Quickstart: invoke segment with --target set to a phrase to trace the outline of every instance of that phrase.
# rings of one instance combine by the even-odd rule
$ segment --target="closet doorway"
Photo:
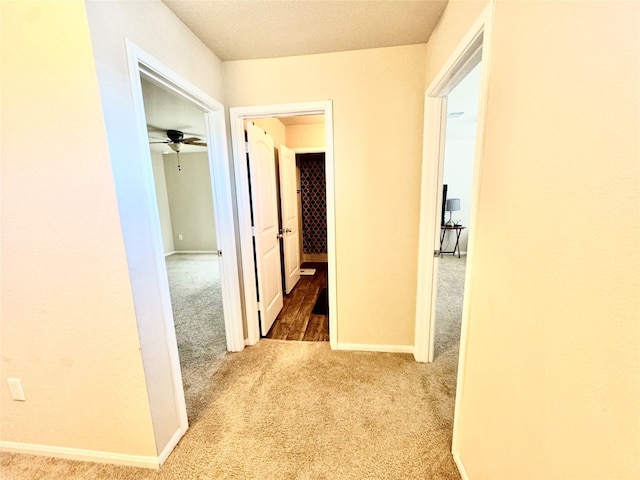
[[[262,337],[289,340],[325,341],[336,342],[335,319],[335,285],[334,240],[332,132],[330,102],[319,102],[315,104],[230,108],[238,198],[249,344],[255,343]],[[287,173],[286,165],[293,165],[292,173]],[[252,312],[251,304],[257,304],[257,312]]]
[[[247,157],[253,219],[256,275],[264,285],[258,285],[260,333],[263,337],[281,340],[314,341],[329,341],[326,194],[324,139],[324,115],[300,115],[296,116],[251,119],[245,122],[245,130],[249,147]]]

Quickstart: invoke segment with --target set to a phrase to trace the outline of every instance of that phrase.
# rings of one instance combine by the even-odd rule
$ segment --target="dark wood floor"
[[[327,263],[314,263],[310,262],[302,264],[302,268],[316,268],[316,273],[312,276],[302,276],[290,294],[284,296],[284,306],[268,333],[267,338],[286,340],[319,341],[329,341],[329,315],[317,315],[312,312],[320,291],[327,286]]]

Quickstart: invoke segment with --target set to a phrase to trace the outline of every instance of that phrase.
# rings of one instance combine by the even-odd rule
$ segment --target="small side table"
[[[455,255],[457,249],[459,259],[460,255],[459,241],[462,230],[466,228],[466,227],[459,225],[449,226],[441,226],[440,243],[440,257],[444,254],[450,254]],[[456,241],[455,246],[453,251],[442,251],[442,245],[447,231],[455,231],[456,235]]]

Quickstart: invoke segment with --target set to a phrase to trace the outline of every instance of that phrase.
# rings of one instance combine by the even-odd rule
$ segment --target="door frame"
[[[151,153],[148,143],[146,119],[141,83],[142,76],[148,78],[201,108],[205,117],[208,163],[213,194],[214,212],[218,245],[223,254],[220,258],[220,273],[221,283],[227,351],[241,351],[244,347],[244,338],[242,324],[242,310],[239,280],[231,189],[231,178],[228,161],[224,112],[224,106],[180,76],[133,43],[128,40],[126,45],[129,64],[129,76],[137,128],[137,135],[140,140],[137,153],[142,159],[145,181],[142,187],[147,203],[147,210],[151,213],[149,220],[151,226],[153,251],[160,295],[162,312],[175,399],[178,407],[179,423],[183,434],[188,427],[186,408],[173,315],[154,180]]]
[[[436,207],[442,203],[442,181],[446,119],[446,97],[453,88],[482,60],[477,126],[476,131],[466,267],[455,405],[452,450],[456,464],[465,478],[464,468],[458,452],[458,443],[460,430],[459,417],[463,397],[467,344],[470,320],[470,294],[472,286],[480,189],[484,144],[489,78],[490,74],[493,28],[494,4],[492,1],[484,10],[462,38],[425,91],[422,171],[417,294],[414,357],[419,362],[433,361],[433,339],[435,327],[435,304],[431,296],[438,287],[434,283],[434,253],[439,232],[433,229],[441,211]]]
[[[479,29],[469,33],[463,42],[461,51],[453,54],[434,79],[425,92],[423,147],[419,240],[415,346],[414,355],[417,361],[432,362],[434,355],[433,349],[435,329],[435,295],[437,288],[437,262],[434,255],[438,248],[439,230],[436,226],[441,212],[443,175],[446,137],[447,96],[457,85],[482,59],[484,22]],[[465,283],[472,266],[470,260],[473,248],[473,235],[477,212],[475,208],[477,195],[484,128],[484,106],[486,94],[486,67],[482,65],[480,96],[474,153],[474,169],[468,231],[467,263]]]
[[[326,154],[324,147],[299,147],[290,149],[296,154],[321,153]],[[303,241],[302,216],[302,212],[300,208],[299,212],[300,220],[300,251],[301,257],[303,254],[303,249],[302,247]],[[301,202],[299,199],[298,206],[301,207]]]
[[[244,121],[249,119],[282,117],[304,115],[324,115],[325,129],[325,161],[327,216],[328,291],[329,295],[329,329],[331,349],[336,349],[338,336],[336,267],[335,188],[333,144],[333,115],[332,100],[323,101],[239,107],[231,107],[229,111],[234,170],[235,174],[238,223],[243,279],[245,311],[247,327],[246,345],[254,345],[260,340],[260,332],[257,308],[252,308],[257,301],[255,266],[253,250],[251,219],[251,202],[248,183],[249,173],[247,168],[244,129]]]

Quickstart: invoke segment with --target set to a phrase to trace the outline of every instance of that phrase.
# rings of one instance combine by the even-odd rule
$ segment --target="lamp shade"
[[[456,198],[446,199],[446,203],[445,210],[448,211],[459,211],[460,209],[460,199]]]

